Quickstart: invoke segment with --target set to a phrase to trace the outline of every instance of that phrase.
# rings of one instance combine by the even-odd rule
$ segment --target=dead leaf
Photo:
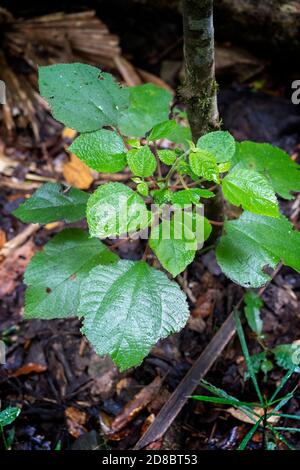
[[[91,185],[94,179],[92,170],[86,165],[74,154],[70,154],[70,161],[66,162],[63,166],[63,174],[65,179],[70,185],[74,186],[79,189],[88,189]]]
[[[32,240],[29,241],[12,251],[3,261],[0,265],[0,297],[10,294],[14,290],[17,285],[19,278],[24,272],[31,258],[35,252],[35,246]]]
[[[68,430],[71,435],[76,438],[77,438],[88,431],[87,430],[84,426],[86,424],[87,420],[87,414],[83,411],[81,411],[74,407],[70,406],[71,407],[66,408],[65,413],[67,424]]]
[[[49,231],[57,228],[62,226],[64,224],[60,221],[55,221],[57,222],[53,222],[46,224],[44,228]]]
[[[192,316],[195,318],[199,317],[204,318],[206,318],[212,314],[214,309],[215,304],[218,294],[218,290],[216,289],[208,289],[205,293],[199,296],[197,300],[196,305],[192,312]]]
[[[235,418],[245,423],[254,424],[257,422],[257,418],[255,417],[252,418],[246,415],[242,410],[234,408],[235,407],[231,407],[225,410],[228,413]],[[269,424],[276,424],[279,420],[280,416],[270,416],[267,420]],[[264,412],[265,411],[261,408],[258,407],[253,409],[254,412],[259,415],[259,417],[263,416]],[[272,409],[269,409],[268,412],[272,412]]]
[[[120,414],[116,416],[111,425],[111,431],[114,433],[119,431],[132,421],[157,395],[160,389],[162,381],[160,377],[157,376],[150,384],[145,387],[128,402]]]
[[[189,329],[198,333],[203,333],[206,328],[206,324],[204,320],[200,317],[194,317],[191,315],[188,320],[188,321],[187,325]]]
[[[17,377],[25,375],[28,375],[32,373],[41,373],[47,370],[47,366],[46,365],[30,362],[28,363],[9,374],[12,377]]]
[[[2,230],[0,228],[0,249],[5,245],[6,241],[6,233]]]
[[[151,426],[155,419],[155,414],[153,413],[151,413],[145,420],[141,428],[141,435],[143,435],[148,429]]]
[[[67,127],[65,127],[62,132],[62,137],[68,139],[74,139],[76,137],[77,133],[75,130]]]

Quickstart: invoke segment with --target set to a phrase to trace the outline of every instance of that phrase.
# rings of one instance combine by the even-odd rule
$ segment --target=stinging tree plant
[[[73,63],[41,67],[39,71],[40,92],[50,105],[55,118],[80,133],[68,149],[97,172],[114,173],[122,171],[128,166],[133,179],[128,185],[112,182],[101,185],[91,194],[72,188],[64,188],[60,183],[46,183],[13,213],[25,223],[31,222],[43,224],[60,220],[71,223],[87,218],[88,232],[77,228],[66,228],[56,235],[32,259],[24,276],[27,286],[25,312],[26,318],[50,319],[77,316],[82,319],[82,331],[100,355],[109,354],[121,370],[138,365],[158,340],[183,329],[189,315],[188,304],[184,293],[173,279],[193,261],[201,244],[209,237],[212,227],[201,211],[203,201],[214,198],[217,190],[221,191],[225,200],[243,210],[239,218],[225,221],[216,250],[217,261],[224,273],[234,282],[242,286],[256,288],[267,282],[269,278],[266,267],[275,268],[280,261],[300,272],[300,235],[280,212],[276,194],[285,199],[293,199],[291,192],[300,191],[299,166],[280,148],[248,141],[237,143],[230,133],[219,130],[206,133],[193,144],[190,128],[180,124],[178,111],[171,109],[172,96],[168,91],[149,84],[129,88],[121,87],[110,75],[88,65]],[[162,269],[149,265],[147,254],[139,262],[120,259],[102,240],[130,234],[136,236],[143,234],[150,226],[151,232],[147,241]],[[163,138],[172,142],[172,149],[162,148]],[[170,217],[164,216],[170,207],[175,208]],[[184,218],[177,217],[187,207]],[[149,209],[154,202],[156,213]]]

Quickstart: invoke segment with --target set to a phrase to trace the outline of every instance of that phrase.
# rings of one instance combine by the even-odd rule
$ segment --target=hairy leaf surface
[[[219,170],[216,161],[215,157],[208,151],[199,149],[199,150],[190,153],[189,160],[191,168],[194,174],[202,177],[209,181],[213,181],[217,183],[219,182]]]
[[[101,355],[110,354],[114,362],[123,370],[139,364],[158,340],[180,330],[186,323],[189,313],[185,296],[177,284],[169,280],[165,274],[151,267],[143,261],[136,262],[123,260],[111,266],[98,267],[92,270],[89,276],[82,285],[79,313],[83,318],[83,332],[94,347],[97,353]]]
[[[111,236],[119,236],[140,230],[148,226],[150,222],[150,216],[142,197],[130,188],[120,183],[110,183],[100,186],[90,197],[87,206],[87,219],[90,233],[92,237],[105,238]]]
[[[67,189],[58,183],[46,183],[34,192],[33,195],[17,208],[13,213],[18,218],[23,222],[29,223],[30,222],[44,224],[55,221],[62,220],[69,223],[77,221],[85,218],[85,214],[86,206],[89,195],[82,191],[75,188]]]
[[[278,202],[274,191],[267,179],[255,171],[244,169],[235,169],[224,178],[222,182],[222,188],[224,196],[229,202],[237,206],[242,206],[245,210],[259,214],[275,217],[279,216]]]
[[[127,154],[127,159],[128,165],[132,173],[137,176],[143,177],[147,177],[152,176],[156,169],[157,163],[155,157],[149,147],[150,146],[144,146],[137,149],[130,150]]]
[[[129,94],[128,89],[121,87],[110,74],[103,72],[97,68],[89,65],[78,63],[70,64],[57,64],[39,68],[39,81],[40,93],[47,101],[51,107],[54,117],[59,121],[63,122],[66,126],[81,132],[85,132],[97,130],[106,125],[116,125],[121,111],[128,107],[129,101]]]
[[[226,275],[235,282],[246,287],[259,287],[267,282],[271,277],[263,271],[265,267],[275,268],[280,261],[296,270],[300,273],[300,233],[294,230],[292,224],[283,216],[276,218],[253,214],[249,212],[244,212],[241,217],[237,220],[226,222],[224,228],[225,233],[222,237],[217,248],[217,260],[221,268]]]
[[[150,241],[149,245],[165,269],[171,273],[175,277],[187,267],[193,260],[197,250],[209,236],[211,232],[211,226],[207,219],[197,214],[190,214],[186,212],[183,214],[180,213],[180,218],[175,216],[170,220],[164,220],[152,229]]]
[[[118,259],[117,255],[108,250],[108,248],[97,239],[90,239],[87,233],[79,229],[75,228],[73,229],[66,229],[59,233],[49,242],[45,246],[44,250],[33,257],[27,268],[25,275],[25,282],[28,287],[26,292],[25,305],[26,318],[38,318],[45,319],[62,318],[76,315],[79,301],[79,291],[81,283],[86,277],[92,268],[96,266],[111,263]]]
[[[290,158],[288,154],[281,149],[268,144],[264,144],[247,141],[236,144],[236,152],[233,159],[235,167],[255,170],[267,178],[276,193],[278,193],[282,198],[289,199],[294,198],[291,194],[292,191],[300,191],[300,167]]]
[[[168,119],[169,109],[172,97],[171,93],[164,89],[152,84],[145,84],[129,88],[130,100],[129,107],[122,114],[119,120],[119,128],[124,135],[135,137],[142,137],[157,124]]]
[[[231,160],[235,153],[235,140],[229,132],[225,131],[215,131],[204,135],[198,139],[197,146],[199,148],[207,151],[213,155],[218,163],[227,162]]]
[[[97,171],[102,172],[115,173],[123,170],[126,165],[126,149],[122,139],[119,135],[114,132],[104,129],[103,129],[92,132],[84,133],[77,137],[69,148],[69,150],[79,158],[87,165]]]

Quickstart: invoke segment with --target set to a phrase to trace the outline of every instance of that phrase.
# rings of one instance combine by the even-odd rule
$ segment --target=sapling
[[[158,340],[182,329],[190,315],[186,295],[172,278],[183,272],[193,261],[197,253],[211,233],[214,220],[208,220],[203,213],[203,201],[213,198],[220,189],[226,201],[241,208],[240,218],[225,221],[216,249],[217,262],[227,277],[241,286],[256,288],[269,281],[268,270],[277,266],[280,261],[300,272],[300,235],[280,212],[276,194],[285,199],[292,199],[292,192],[300,190],[299,166],[281,149],[268,144],[237,142],[229,132],[219,130],[206,133],[193,144],[190,128],[182,123],[177,111],[171,108],[172,94],[152,84],[141,85],[129,88],[120,86],[111,75],[89,65],[75,63],[46,66],[39,69],[40,93],[48,102],[56,119],[80,133],[68,149],[95,171],[115,174],[128,168],[131,179],[128,184],[113,182],[102,184],[91,194],[72,188],[65,188],[59,183],[48,183],[40,188],[13,213],[22,221],[44,224],[60,220],[71,223],[87,218],[88,231],[77,228],[66,228],[56,235],[32,258],[25,275],[26,285],[25,318],[51,319],[77,316],[82,319],[82,331],[99,355],[109,354],[121,370],[140,364]],[[140,237],[147,248],[140,262],[121,259],[105,240],[120,238],[120,243],[131,237]],[[150,248],[154,256],[148,256]]]

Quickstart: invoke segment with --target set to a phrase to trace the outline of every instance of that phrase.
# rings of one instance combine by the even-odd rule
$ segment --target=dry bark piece
[[[0,229],[0,249],[3,248],[3,247],[6,243],[6,232],[4,230]]]
[[[160,389],[162,383],[162,379],[157,376],[150,384],[145,387],[137,394],[134,397],[130,402],[126,404],[124,408],[120,414],[116,416],[111,424],[111,432],[116,433],[125,427],[150,403],[158,393]]]
[[[66,420],[69,433],[74,437],[77,438],[83,434],[87,432],[85,425],[87,421],[87,415],[85,412],[81,411],[76,408],[72,406],[66,408],[65,413]]]
[[[42,364],[30,362],[10,373],[10,377],[17,377],[34,373],[36,374],[45,372],[47,370],[47,366]]]

